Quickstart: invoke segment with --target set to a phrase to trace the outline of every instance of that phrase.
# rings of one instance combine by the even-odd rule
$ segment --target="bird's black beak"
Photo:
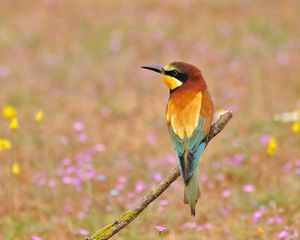
[[[142,66],[140,67],[146,69],[150,70],[163,74],[164,72],[164,71],[163,67],[159,66],[152,65],[148,65],[146,66]]]

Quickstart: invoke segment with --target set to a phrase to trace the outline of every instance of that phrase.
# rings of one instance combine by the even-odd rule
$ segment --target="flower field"
[[[231,110],[234,116],[222,132],[210,142],[200,162],[201,197],[197,204],[196,217],[191,217],[189,207],[183,203],[183,180],[178,179],[132,223],[112,238],[117,240],[162,239],[212,240],[249,239],[265,240],[274,239],[300,239],[300,32],[299,17],[300,1],[254,1],[242,0],[220,1],[169,1],[148,0],[142,1],[77,1],[44,0],[40,1],[0,0],[0,203],[0,240],[33,240],[84,239],[136,204],[150,189],[158,184],[177,163],[166,125],[165,109],[169,94],[159,75],[145,71],[138,66],[147,64],[162,65],[177,60],[191,63],[201,68],[214,102],[216,119],[224,110]]]

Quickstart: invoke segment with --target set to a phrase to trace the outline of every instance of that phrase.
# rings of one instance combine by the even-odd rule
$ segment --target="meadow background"
[[[222,132],[209,145],[200,164],[202,196],[198,203],[196,218],[191,217],[188,206],[183,204],[183,184],[179,179],[131,224],[113,239],[299,239],[300,219],[300,33],[299,15],[300,2],[291,0],[281,1],[236,0],[228,1],[170,1],[121,1],[117,0],[103,1],[88,0],[58,1],[0,0],[0,187],[0,239],[11,240],[83,239],[135,204],[147,191],[161,180],[176,163],[165,123],[165,107],[169,94],[159,75],[139,68],[143,64],[164,65],[175,60],[190,62],[201,68],[214,101],[217,114],[226,109],[234,111],[234,117]]]

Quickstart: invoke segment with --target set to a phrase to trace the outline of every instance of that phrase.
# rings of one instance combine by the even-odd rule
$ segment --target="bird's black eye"
[[[173,77],[177,77],[179,74],[180,73],[176,70],[173,70],[171,74],[172,74]]]

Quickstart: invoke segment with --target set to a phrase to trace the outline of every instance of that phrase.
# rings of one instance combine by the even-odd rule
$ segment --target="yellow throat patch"
[[[172,90],[182,85],[182,82],[171,76],[165,75],[163,73],[162,77],[164,82],[168,87],[171,91]],[[169,64],[164,67],[165,72],[166,71],[168,71],[175,70],[176,68],[170,64]]]

